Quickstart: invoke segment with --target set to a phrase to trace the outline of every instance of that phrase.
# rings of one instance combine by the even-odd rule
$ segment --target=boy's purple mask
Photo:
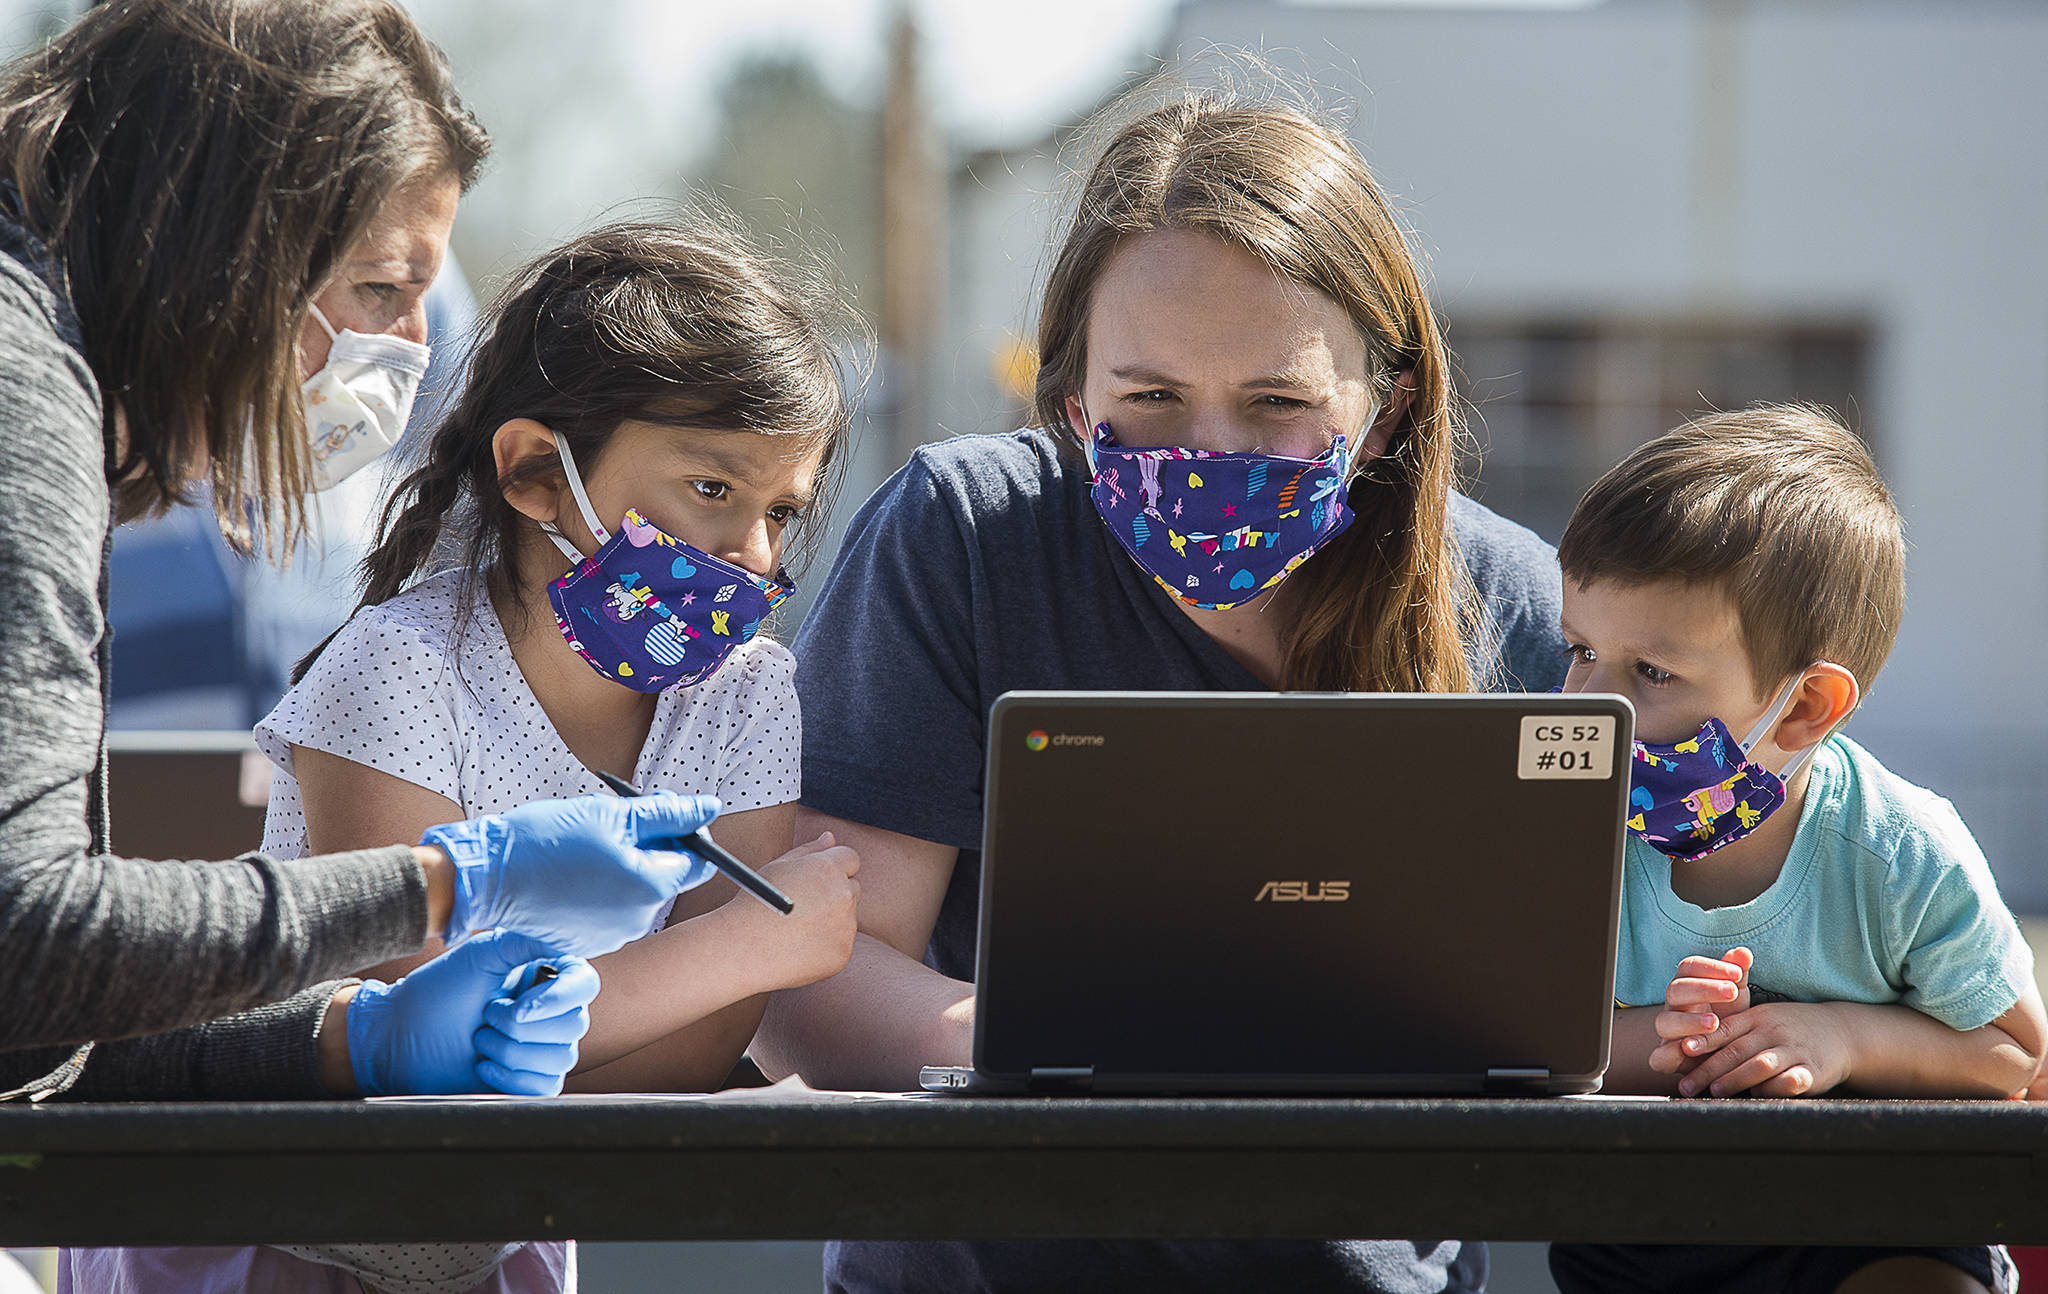
[[[1201,610],[1223,610],[1247,601],[1273,586],[1351,523],[1347,484],[1355,449],[1350,438],[1339,434],[1325,453],[1311,460],[1264,454],[1193,451],[1175,447],[1132,448],[1119,444],[1107,423],[1098,424],[1086,448],[1093,471],[1091,494],[1098,512],[1124,550],[1173,598]]]
[[[1629,829],[1655,848],[1679,861],[1696,861],[1748,835],[1786,800],[1783,779],[1749,759],[1721,719],[1711,717],[1691,740],[1667,745],[1633,742]]]
[[[1697,861],[1750,834],[1786,801],[1786,783],[1818,745],[1796,754],[1780,776],[1752,760],[1748,753],[1781,717],[1799,681],[1796,677],[1744,742],[1738,743],[1721,718],[1709,718],[1691,739],[1674,744],[1632,743],[1629,830],[1676,861]]]

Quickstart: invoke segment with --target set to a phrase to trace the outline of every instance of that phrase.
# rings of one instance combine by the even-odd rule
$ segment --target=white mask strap
[[[331,341],[338,339],[339,334],[316,304],[309,303],[309,310],[311,314],[328,335]]]
[[[609,541],[610,534],[600,522],[590,502],[571,454],[564,440],[558,434],[554,438],[561,467],[583,520],[600,546]],[[546,523],[541,528],[555,543],[558,549],[573,561],[581,562],[583,558],[567,540],[553,523]]]
[[[1802,670],[1784,688],[1768,713],[1751,731],[1741,743],[1745,756],[1763,739],[1782,717],[1805,677],[1806,671]],[[1806,761],[1815,754],[1822,742],[1816,742],[1794,755],[1778,776],[1782,782],[1789,782]]]

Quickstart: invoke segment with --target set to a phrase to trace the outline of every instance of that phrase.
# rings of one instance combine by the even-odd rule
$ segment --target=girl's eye
[[[794,521],[800,514],[801,510],[795,506],[787,505],[776,505],[770,509],[767,516],[778,525],[786,527]]]
[[[1647,662],[1638,662],[1636,668],[1640,676],[1647,682],[1656,686],[1660,686],[1669,682],[1673,677],[1671,672],[1661,669]]]
[[[1568,644],[1564,650],[1564,654],[1572,665],[1589,665],[1596,662],[1597,657],[1594,651],[1590,647],[1580,644]]]
[[[718,501],[724,499],[729,492],[730,488],[728,484],[722,481],[704,480],[698,480],[691,483],[701,497],[709,501]]]

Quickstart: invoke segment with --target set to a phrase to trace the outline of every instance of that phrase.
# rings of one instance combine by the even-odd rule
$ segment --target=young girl
[[[801,740],[790,652],[755,632],[791,586],[780,565],[790,534],[804,532],[843,452],[850,418],[827,331],[813,306],[732,234],[703,222],[687,227],[615,225],[580,238],[528,268],[500,304],[474,357],[467,390],[388,509],[357,613],[302,667],[293,689],[255,731],[275,770],[264,848],[281,859],[418,836],[431,826],[544,798],[604,791],[599,769],[642,787],[718,796],[717,839],[796,900],[785,917],[720,878],[682,896],[664,927],[596,964],[604,983],[570,1086],[587,1090],[702,1090],[720,1085],[754,1035],[767,992],[831,976],[846,964],[854,941],[857,857],[826,835],[792,850]],[[574,1263],[565,1245],[356,1247],[293,1252],[355,1271],[379,1290],[557,1289]],[[354,1289],[343,1271],[263,1249],[208,1252],[221,1288]],[[398,961],[368,972],[389,979],[409,966]]]

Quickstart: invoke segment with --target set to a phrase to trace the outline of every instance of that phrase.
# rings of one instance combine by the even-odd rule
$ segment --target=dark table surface
[[[534,1101],[0,1106],[0,1245],[581,1237],[588,1240],[983,1237],[1467,1237],[1471,1239],[1856,1243],[2048,1243],[2048,1108],[2012,1102],[996,1098],[834,1095],[780,1090],[697,1099],[613,1097]]]

